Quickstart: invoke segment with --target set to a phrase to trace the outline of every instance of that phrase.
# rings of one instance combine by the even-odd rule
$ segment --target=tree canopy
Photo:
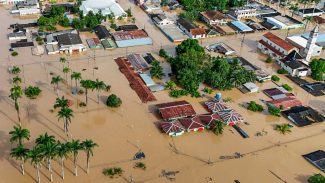
[[[310,64],[311,71],[311,73],[312,71],[311,76],[314,80],[321,81],[323,80],[323,76],[325,72],[325,60],[323,59],[313,59]]]

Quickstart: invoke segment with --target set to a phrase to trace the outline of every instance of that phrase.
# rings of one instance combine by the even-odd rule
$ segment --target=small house
[[[110,37],[110,34],[106,27],[102,25],[99,25],[95,27],[94,30],[95,33],[100,40],[106,39]]]
[[[282,111],[282,114],[299,127],[301,127],[309,125],[316,123],[324,122],[325,118],[315,110],[310,107],[302,106],[295,106],[288,110]]]
[[[90,49],[99,49],[103,48],[103,45],[102,45],[100,40],[97,38],[90,38],[92,39],[87,39],[86,41]]]
[[[168,103],[157,104],[156,107],[157,107],[159,112],[164,120],[170,120],[182,118],[187,117],[191,117],[195,115],[196,113],[193,108],[192,105],[187,102],[183,100],[183,101],[168,102]]]
[[[174,24],[174,21],[168,18],[167,18],[165,14],[155,14],[151,15],[151,18],[156,25],[160,25],[161,26],[165,25]]]
[[[236,19],[238,19],[238,20],[242,18],[249,18],[256,17],[257,15],[257,9],[253,7],[247,6],[242,6],[244,7],[231,8],[228,12],[228,14]]]
[[[171,136],[178,136],[182,135],[185,131],[185,127],[177,120],[169,122],[160,122],[159,124],[161,129],[167,134]]]
[[[303,8],[305,9],[300,9],[296,12],[294,12],[300,16],[305,17],[307,17],[312,16],[310,17],[319,16],[323,16],[321,15],[325,12],[317,8]]]
[[[208,114],[198,115],[198,116],[203,124],[204,124],[207,129],[209,129],[213,128],[215,120],[216,121],[222,121],[222,120],[218,114],[216,113],[212,113],[214,114]]]
[[[211,11],[200,12],[200,18],[201,20],[209,25],[215,25],[213,24],[220,25],[224,25],[228,22],[230,18],[229,18],[224,14],[218,11],[213,10],[209,10]]]
[[[253,93],[258,92],[259,88],[257,85],[251,82],[248,82],[242,85],[250,92],[248,93]]]
[[[206,37],[206,33],[204,28],[200,28],[193,24],[189,21],[185,19],[181,18],[180,17],[177,21],[177,24],[184,33],[188,36],[193,39],[205,38]]]
[[[194,132],[199,131],[199,132],[204,130],[205,129],[205,125],[203,124],[198,116],[194,116],[196,117],[184,118],[179,119],[179,121],[185,128],[187,132]]]
[[[225,124],[228,125],[232,126],[240,123],[243,121],[243,117],[238,113],[235,111],[231,109],[229,110],[227,110],[221,111],[217,113]]]
[[[302,104],[302,102],[294,96],[289,96],[287,97],[274,100],[268,101],[267,102],[268,105],[278,108],[289,109],[292,107],[297,106],[301,106]]]

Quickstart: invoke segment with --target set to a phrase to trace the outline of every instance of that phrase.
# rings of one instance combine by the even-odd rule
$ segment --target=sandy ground
[[[131,182],[131,177],[134,182],[171,182],[164,177],[159,176],[162,170],[171,171],[179,171],[174,182],[191,182],[195,183],[214,182],[232,182],[237,179],[244,183],[280,183],[284,181],[290,182],[306,182],[307,177],[320,172],[300,156],[318,149],[325,149],[325,124],[315,125],[303,128],[294,127],[292,133],[287,135],[281,135],[272,129],[276,124],[287,123],[287,119],[269,116],[265,113],[254,113],[242,108],[239,104],[253,100],[268,99],[262,92],[244,95],[235,89],[231,91],[221,92],[224,97],[231,97],[234,102],[228,104],[243,115],[245,119],[251,125],[240,125],[251,137],[243,140],[239,134],[230,132],[231,127],[226,127],[223,135],[217,136],[209,132],[193,133],[174,138],[169,137],[163,134],[156,128],[155,124],[159,119],[154,108],[154,104],[172,101],[167,92],[154,93],[158,101],[147,104],[142,104],[134,91],[130,88],[127,80],[119,71],[113,59],[131,52],[144,53],[149,52],[156,53],[161,45],[171,52],[175,46],[155,27],[141,10],[125,1],[121,0],[122,7],[126,9],[131,7],[138,26],[144,26],[154,41],[154,45],[122,49],[117,49],[108,51],[100,50],[96,51],[96,61],[87,59],[92,56],[93,52],[86,53],[69,57],[70,65],[73,71],[82,72],[83,79],[93,79],[98,78],[113,86],[109,93],[100,92],[101,100],[100,104],[96,104],[96,92],[89,92],[90,99],[88,107],[84,108],[73,107],[75,114],[70,127],[72,138],[85,139],[92,139],[100,145],[94,152],[95,156],[91,160],[91,168],[89,176],[85,172],[85,153],[81,152],[79,160],[79,177],[72,175],[73,165],[71,160],[66,161],[66,179],[62,181],[59,175],[60,170],[58,162],[54,162],[54,182]],[[7,29],[10,23],[31,21],[11,17],[4,8],[0,8],[1,35],[0,40],[0,87],[0,183],[17,182],[36,182],[36,170],[26,162],[26,176],[20,174],[17,162],[9,158],[9,153],[11,146],[8,133],[17,122],[17,117],[12,102],[8,97],[11,85],[10,80],[11,76],[7,71],[9,64],[20,65],[23,70],[21,77],[25,78],[22,86],[35,85],[39,86],[43,91],[40,97],[35,100],[30,100],[25,97],[21,100],[22,125],[31,131],[31,140],[25,144],[31,148],[37,135],[47,132],[55,136],[60,140],[66,140],[63,130],[62,121],[58,121],[55,113],[50,112],[56,98],[56,94],[50,84],[50,72],[63,76],[62,69],[62,64],[58,62],[60,55],[36,57],[31,55],[30,48],[22,48],[18,50],[19,54],[15,59],[8,56],[9,42],[6,37]],[[261,38],[262,33],[246,35],[242,49],[240,45],[243,35],[206,39],[201,42],[203,46],[222,41],[234,48],[241,56],[272,73],[276,72],[276,67],[264,62],[266,57],[256,54],[256,40]],[[294,92],[304,103],[320,110],[325,108],[325,97],[317,98],[310,95],[281,75],[281,83],[288,83],[294,88]],[[103,102],[110,93],[117,94],[124,101],[119,109],[107,109]],[[122,177],[113,179],[103,176],[101,172],[104,167],[121,166],[125,171]],[[139,149],[145,152],[147,158],[143,161],[147,167],[145,171],[132,168],[135,162],[131,160],[133,156]],[[197,113],[207,113],[201,104],[208,99],[194,99],[187,96],[179,99],[187,100],[193,105]],[[64,96],[75,101],[80,100],[85,101],[85,96],[73,96],[69,94],[69,85],[60,84],[60,96]],[[231,156],[236,152],[244,154],[244,158],[220,161],[219,156]],[[41,170],[41,182],[49,182],[49,174],[44,166]],[[276,86],[271,81],[258,85],[263,89]],[[254,136],[255,132],[263,130],[268,131],[268,135],[261,137]],[[279,31],[275,33],[282,37],[286,36],[286,31]],[[92,68],[98,66],[99,70],[93,72]],[[175,146],[179,153],[172,151]]]

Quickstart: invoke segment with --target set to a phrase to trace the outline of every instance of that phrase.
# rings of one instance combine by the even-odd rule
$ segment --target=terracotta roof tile
[[[289,51],[295,48],[293,45],[284,40],[270,32],[267,33],[263,35],[263,36],[274,43],[282,48],[287,51]]]

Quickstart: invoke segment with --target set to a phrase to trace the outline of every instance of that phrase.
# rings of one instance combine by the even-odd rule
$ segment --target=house
[[[201,121],[199,116],[193,116],[195,117],[185,118],[178,119],[178,120],[185,128],[187,132],[191,132],[202,131],[205,129],[205,126]]]
[[[92,39],[87,39],[86,41],[90,49],[99,49],[103,48],[103,45],[102,45],[100,40],[97,38],[90,38]]]
[[[24,2],[26,0],[0,0],[0,5],[11,4],[16,4],[20,2]]]
[[[325,12],[320,9],[316,8],[306,8],[304,9],[300,9],[296,12],[294,13],[296,14],[300,15],[298,16],[306,17],[313,16],[311,17],[316,16],[323,16],[321,15]]]
[[[114,15],[113,19],[114,18],[117,19],[121,17],[124,18],[128,17],[127,16],[126,12],[123,9],[115,0],[84,0],[86,1],[82,1],[80,6],[79,8],[82,13],[83,11],[83,14],[84,16],[88,14],[91,10],[94,14],[96,14],[100,12],[103,16]]]
[[[308,161],[316,167],[323,172],[325,172],[325,151],[321,150],[319,150],[303,155],[302,156]]]
[[[282,58],[290,53],[295,50],[298,51],[298,49],[291,44],[286,41],[282,39],[270,32],[269,32],[265,34],[264,34],[262,38],[258,43],[258,46],[257,46],[262,53],[272,56],[274,58],[278,59]]]
[[[95,33],[100,40],[106,39],[110,37],[110,34],[106,27],[102,25],[99,25],[95,27],[94,30]]]
[[[253,7],[246,6],[242,6],[244,7],[232,8],[228,11],[228,14],[236,19],[238,19],[238,20],[242,18],[249,18],[256,17],[257,13],[257,9]]]
[[[151,62],[158,60],[150,53],[145,53],[147,54],[143,55],[143,57],[149,65],[150,64],[153,63]]]
[[[205,38],[206,37],[206,33],[204,28],[200,28],[193,24],[189,21],[185,19],[181,18],[180,17],[177,21],[177,24],[182,31],[188,36],[193,39]]]
[[[167,134],[171,136],[178,136],[182,135],[185,131],[185,127],[177,120],[169,122],[160,122],[159,125],[162,130]]]
[[[41,11],[40,12],[40,7],[38,1],[39,0],[24,0],[26,1],[22,1],[15,3],[15,5],[11,11],[12,14],[27,15],[35,14],[39,14]]]
[[[25,39],[27,39],[26,33],[22,32],[18,32],[16,33],[9,33],[8,36],[9,41],[17,41]]]
[[[212,101],[208,101],[204,103],[207,108],[210,112],[215,113],[226,110],[230,110],[229,109],[226,105],[226,104],[220,101],[216,100],[210,100]]]
[[[165,25],[174,24],[174,21],[168,18],[167,18],[165,14],[152,14],[151,17],[152,21],[157,25],[161,26]]]
[[[278,87],[276,88],[272,88],[263,90],[264,94],[266,94],[266,95],[274,100],[285,98],[292,95],[290,93],[286,92],[288,91],[286,90],[282,87]],[[287,95],[289,94],[290,94],[291,95]]]
[[[230,22],[229,26],[238,32],[243,33],[250,33],[255,31],[250,27],[240,21],[233,21],[231,22]]]
[[[195,115],[196,113],[193,108],[192,105],[187,102],[183,100],[184,101],[178,101],[166,103],[158,104],[155,106],[157,107],[159,112],[164,120],[170,120],[177,119],[185,117],[191,117]]]
[[[34,45],[34,43],[32,42],[22,41],[24,42],[18,41],[15,43],[10,43],[12,49],[13,48],[28,47],[33,47]]]
[[[227,110],[226,110],[218,112],[217,113],[225,124],[228,125],[232,126],[240,123],[243,122],[243,118],[240,114],[235,111],[231,109]]]
[[[142,3],[140,7],[146,12],[149,13],[160,11],[161,11],[160,1],[147,1],[143,3]]]
[[[205,48],[209,51],[213,51],[221,53],[227,56],[231,55],[235,55],[236,53],[236,51],[235,50],[224,43],[222,42],[218,43],[216,43],[208,46]]]
[[[255,69],[256,79],[257,81],[262,82],[266,81],[271,80],[271,76],[272,78],[271,74],[266,71],[262,69],[257,69],[256,71]]]
[[[200,115],[202,114],[198,115],[198,116],[203,124],[204,124],[207,129],[209,129],[213,128],[214,124],[214,123],[217,119],[217,121],[222,121],[222,120],[218,114],[216,113],[212,113],[214,114],[204,114]]]
[[[266,22],[267,22],[271,24],[279,29],[293,29],[300,28],[304,27],[304,23],[301,22],[293,18],[286,15],[285,16],[277,15],[279,16],[267,17],[265,18]]]
[[[303,64],[304,59],[303,58],[303,57],[299,55],[300,54],[295,51],[294,51],[285,57],[281,59],[276,60],[276,62],[292,76],[300,77],[304,77],[310,74],[310,71],[307,65]]]
[[[291,109],[283,111],[282,112],[283,115],[299,127],[301,127],[317,123],[323,122],[325,119],[324,117],[315,110],[310,107],[302,106],[295,106],[291,108]]]
[[[138,30],[139,29],[136,25],[132,24],[128,24],[126,25],[121,25],[117,27],[116,31],[129,31]]]
[[[215,25],[213,24],[220,25],[226,25],[229,20],[229,18],[225,15],[222,13],[218,11],[213,10],[209,10],[211,11],[200,12],[200,18],[201,20],[209,25]]]
[[[145,71],[149,69],[149,65],[143,58],[140,54],[129,54],[127,57],[133,68],[137,71]]]
[[[69,53],[82,52],[86,51],[86,47],[83,44],[79,35],[79,34],[70,33],[67,33],[59,35],[57,37],[60,53]]]
[[[187,39],[189,37],[175,24],[170,24],[161,26],[157,25],[157,26],[171,42],[182,42],[182,41]]]
[[[267,104],[274,107],[282,109],[290,109],[292,107],[297,106],[301,106],[302,104],[302,102],[294,96],[286,96],[288,97],[273,100],[269,101],[267,101]]]
[[[126,31],[122,31],[112,32],[111,34],[117,46],[121,48],[136,46],[147,45],[152,45],[153,43],[152,39],[148,36],[147,32],[144,30],[139,29],[139,30]]]
[[[247,89],[249,93],[253,93],[258,92],[259,88],[257,85],[251,82],[249,82],[242,85]]]

